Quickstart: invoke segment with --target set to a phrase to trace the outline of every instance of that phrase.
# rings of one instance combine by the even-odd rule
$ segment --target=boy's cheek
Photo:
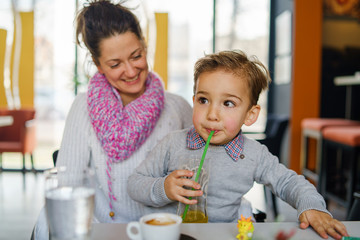
[[[201,120],[201,114],[198,113],[198,111],[194,111],[193,114],[193,123],[196,129],[197,129],[197,128],[201,122],[202,118]]]
[[[241,128],[242,124],[240,124],[238,119],[234,118],[230,118],[225,121],[225,128],[226,128],[228,133],[234,136],[236,136],[239,132]]]

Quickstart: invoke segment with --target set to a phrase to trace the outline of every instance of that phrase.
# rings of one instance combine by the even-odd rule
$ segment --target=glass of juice
[[[208,217],[206,207],[207,209],[207,188],[209,180],[210,172],[210,163],[211,159],[207,156],[204,160],[203,165],[201,169],[199,177],[197,182],[199,183],[203,192],[202,196],[191,198],[197,200],[197,204],[189,205],[187,206],[179,201],[177,212],[178,215],[182,216],[183,220],[183,223],[208,223]],[[181,160],[182,164],[179,169],[184,169],[189,170],[195,172],[191,179],[195,181],[195,179],[199,166],[201,160],[201,156],[191,156],[183,158],[182,162]],[[188,209],[185,211],[186,207]]]

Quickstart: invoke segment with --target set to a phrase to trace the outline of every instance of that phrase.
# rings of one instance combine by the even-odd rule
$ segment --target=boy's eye
[[[206,98],[202,97],[201,96],[198,100],[199,103],[202,104],[206,104],[208,101]]]
[[[235,103],[231,101],[225,101],[224,104],[224,106],[229,107],[234,107],[235,105]]]

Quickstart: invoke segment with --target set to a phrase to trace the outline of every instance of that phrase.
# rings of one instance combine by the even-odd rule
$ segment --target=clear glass
[[[49,224],[50,236],[52,240],[64,240],[73,239],[80,240],[90,239],[92,217],[93,219],[95,193],[94,182],[94,172],[90,169],[86,169],[82,172],[75,172],[67,170],[65,167],[59,167],[45,171],[45,205],[48,224]]]
[[[203,195],[198,197],[192,198],[197,200],[197,204],[187,206],[179,201],[177,212],[177,214],[183,218],[183,223],[208,223],[207,206],[207,189],[210,176],[210,163],[211,159],[208,157],[206,157],[201,168],[197,182],[201,185],[201,190],[203,191]],[[195,181],[196,176],[198,171],[201,160],[201,156],[189,156],[185,157],[181,160],[182,164],[179,169],[184,169],[189,170],[195,172],[191,179]],[[187,207],[186,213],[184,212]]]

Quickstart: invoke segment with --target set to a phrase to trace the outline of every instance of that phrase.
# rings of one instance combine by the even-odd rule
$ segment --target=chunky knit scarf
[[[161,112],[164,107],[164,91],[162,83],[159,77],[150,71],[146,80],[146,91],[139,97],[125,106],[123,106],[119,93],[111,86],[106,78],[103,74],[97,73],[92,77],[89,83],[87,100],[90,119],[94,130],[101,144],[107,155],[107,171],[110,203],[109,201],[110,208],[112,211],[112,200],[117,200],[112,192],[111,169],[111,165],[115,162],[121,162],[128,158],[141,146],[151,133],[155,126],[160,116]],[[115,214],[111,211],[110,216]]]

